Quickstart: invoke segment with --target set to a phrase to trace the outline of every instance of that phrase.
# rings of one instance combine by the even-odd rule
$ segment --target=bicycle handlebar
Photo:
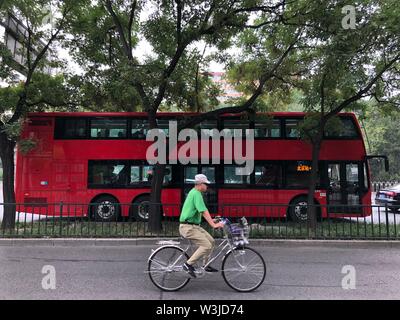
[[[217,222],[222,222],[224,224],[229,224],[230,222],[230,220],[226,218],[220,216],[217,216],[213,218],[217,220]]]
[[[217,222],[221,222],[225,224],[229,224],[228,225],[232,223],[229,219],[221,216],[217,216],[213,218],[217,220]],[[240,220],[243,225],[247,225],[248,223],[246,218],[244,217],[243,216]]]

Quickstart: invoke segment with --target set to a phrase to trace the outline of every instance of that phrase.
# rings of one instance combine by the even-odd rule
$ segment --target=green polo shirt
[[[201,192],[194,188],[188,193],[188,194],[183,206],[179,221],[182,222],[187,222],[199,224],[201,223],[202,213],[208,210],[207,209]]]

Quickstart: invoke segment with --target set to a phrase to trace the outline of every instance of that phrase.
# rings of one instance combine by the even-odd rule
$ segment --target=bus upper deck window
[[[255,137],[258,138],[278,138],[281,136],[280,121],[279,119],[269,120],[271,119],[266,119],[264,120],[256,120],[255,123]]]
[[[120,119],[116,118],[114,119],[95,119],[91,120],[90,131],[90,136],[93,138],[125,138],[127,132],[126,127],[127,129],[127,121],[124,119]]]
[[[286,134],[286,138],[299,138],[300,136],[300,132],[298,128],[299,122],[302,120],[298,119],[286,119],[285,128]]]
[[[359,135],[355,125],[352,119],[348,117],[340,117],[340,119],[338,123],[333,126],[332,125],[326,128],[325,131],[325,137],[330,138],[348,138],[350,139],[359,137]]]
[[[147,134],[148,128],[148,121],[145,119],[134,119],[132,120],[131,121],[131,137],[134,139],[145,139]]]
[[[64,118],[57,118],[55,124],[56,122],[55,129],[55,138],[85,138],[86,136],[86,119],[78,119],[72,118],[68,119]]]

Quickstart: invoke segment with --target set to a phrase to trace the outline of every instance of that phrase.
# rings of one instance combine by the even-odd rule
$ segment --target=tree
[[[216,48],[221,52],[232,46],[232,39],[238,32],[248,28],[259,28],[275,23],[279,23],[279,17],[285,6],[285,1],[254,0],[250,1],[211,0],[207,1],[163,1],[159,0],[149,1],[115,1],[105,0],[94,3],[87,0],[77,15],[70,31],[75,36],[68,42],[74,57],[84,68],[86,79],[98,88],[104,88],[108,74],[116,74],[113,79],[118,78],[122,87],[117,86],[121,91],[129,89],[133,103],[147,113],[150,129],[157,128],[156,114],[166,99],[184,109],[199,108],[199,81],[188,81],[188,79],[199,79],[198,61],[203,59],[203,53],[195,46],[201,42]],[[207,118],[217,117],[222,113],[252,111],[254,103],[264,90],[264,86],[271,81],[293,48],[298,36],[297,32],[292,32],[280,47],[276,46],[276,53],[258,74],[258,83],[248,99],[235,106],[210,111],[180,124],[180,128],[193,126]],[[165,165],[157,164],[154,169],[154,175],[152,180],[150,216],[150,228],[158,231],[161,227],[160,207],[161,191]],[[137,56],[135,51],[141,39],[145,39],[152,50],[143,58]],[[258,15],[264,21],[257,26],[250,22],[254,15]],[[141,21],[139,16],[151,7],[147,18]],[[196,101],[198,105],[189,103],[186,101]],[[186,102],[182,104],[182,92]]]
[[[343,110],[354,110],[362,106],[366,98],[373,96],[378,103],[393,106],[398,102],[399,68],[399,26],[393,22],[399,18],[400,12],[393,1],[384,2],[369,0],[360,1],[354,8],[356,20],[355,29],[347,29],[346,5],[352,5],[347,1],[295,1],[287,4],[285,12],[279,18],[284,26],[303,26],[302,34],[306,40],[297,46],[295,54],[299,59],[297,63],[290,65],[292,70],[287,69],[283,76],[277,75],[277,79],[290,87],[300,91],[304,97],[302,102],[304,109],[310,113],[301,126],[302,138],[312,143],[312,168],[308,193],[308,222],[313,231],[316,226],[316,209],[313,205],[315,186],[318,175],[318,162],[324,129],[327,125],[332,124],[336,115]],[[244,51],[248,46],[250,51],[258,50],[260,58],[270,54],[265,36],[259,36],[255,31],[249,31],[240,44]],[[233,70],[238,74],[237,70],[245,70],[241,77],[245,84],[254,83],[252,75],[257,68],[255,64],[243,57]],[[275,96],[282,86],[278,88],[272,89]]]
[[[23,39],[24,47],[30,49],[19,53],[26,57],[23,67],[26,73],[25,79],[13,85],[16,76],[13,70],[14,63],[8,50],[3,43],[0,47],[1,63],[0,74],[2,81],[9,83],[8,87],[0,88],[0,156],[3,166],[3,190],[5,206],[4,217],[2,223],[2,228],[13,228],[15,224],[15,214],[14,169],[14,149],[19,138],[24,116],[30,110],[39,110],[47,106],[53,107],[58,106],[69,107],[69,92],[64,87],[63,77],[59,76],[54,77],[44,73],[44,69],[49,66],[50,61],[46,58],[53,43],[62,36],[62,31],[66,24],[68,16],[71,11],[73,1],[65,1],[59,4],[60,18],[55,21],[56,28],[46,28],[44,18],[49,13],[43,11],[43,7],[48,7],[54,2],[48,1],[17,0],[3,2],[0,14],[2,18],[10,11],[24,23],[27,29],[27,37]],[[45,43],[40,43],[41,39]],[[56,64],[56,60],[51,63]]]
[[[393,86],[397,85],[391,81],[397,77],[398,71],[397,67],[400,60],[398,33],[400,29],[391,25],[395,15],[399,16],[399,10],[391,11],[394,4],[390,1],[383,3],[376,1],[363,1],[356,7],[356,13],[360,18],[360,22],[354,30],[343,29],[338,22],[343,11],[334,3],[328,5],[328,19],[325,18],[321,26],[326,30],[320,32],[318,39],[321,44],[317,46],[316,56],[313,62],[319,64],[312,69],[314,73],[305,78],[305,109],[311,113],[310,117],[305,121],[302,128],[305,138],[312,143],[312,167],[310,185],[308,192],[308,203],[312,204],[318,173],[318,160],[324,131],[327,124],[340,112],[344,110],[354,110],[360,107],[367,97],[375,97],[382,101],[391,95],[389,104],[400,97],[394,97]],[[311,206],[308,212],[309,224],[313,231],[316,226],[316,206]]]

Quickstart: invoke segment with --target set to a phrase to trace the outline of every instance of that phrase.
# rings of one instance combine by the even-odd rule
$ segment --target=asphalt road
[[[86,299],[95,300],[100,299],[193,300],[202,299],[206,300],[281,299],[400,299],[400,248],[355,247],[339,248],[329,244],[324,246],[305,246],[271,245],[257,248],[265,258],[267,265],[267,276],[263,285],[253,293],[236,293],[225,284],[220,273],[207,276],[202,279],[193,280],[181,291],[173,293],[162,292],[153,285],[145,272],[147,258],[152,246],[59,246],[55,247],[35,246],[0,246],[0,299]],[[54,268],[55,275],[54,282],[48,282],[55,286],[55,289],[43,289],[43,280],[50,275],[44,268]],[[344,290],[343,283],[351,288]]]

